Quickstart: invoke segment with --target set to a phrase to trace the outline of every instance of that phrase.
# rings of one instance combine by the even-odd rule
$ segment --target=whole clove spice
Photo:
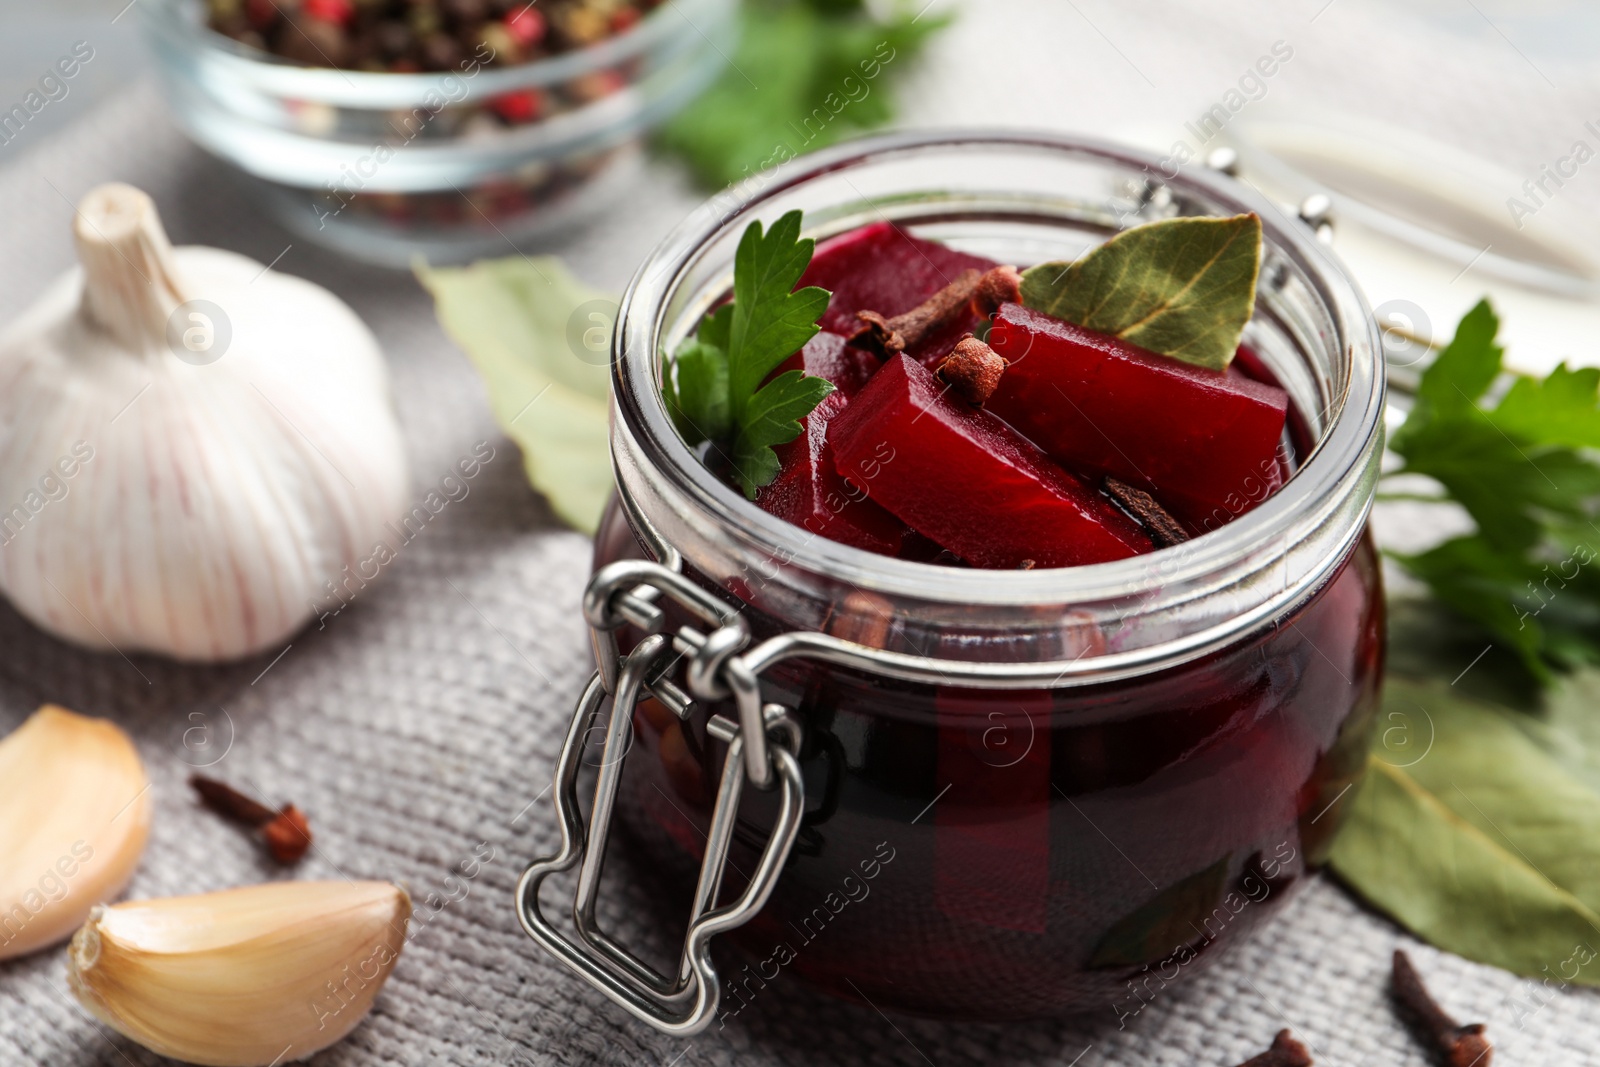
[[[1105,491],[1114,501],[1127,511],[1144,527],[1158,547],[1170,547],[1188,540],[1189,536],[1180,523],[1174,518],[1147,492],[1107,475],[1103,483]]]
[[[277,812],[217,780],[196,774],[190,776],[189,783],[199,795],[205,806],[226,818],[253,827],[259,827],[277,816]]]
[[[995,393],[1006,366],[1005,360],[986,344],[969,334],[956,344],[952,351],[939,364],[935,374],[972,405],[979,408]]]
[[[1276,1034],[1270,1049],[1242,1063],[1237,1067],[1312,1067],[1314,1061],[1305,1045],[1294,1038],[1288,1029],[1282,1029]]]
[[[974,299],[974,306],[981,315],[993,315],[1005,303],[1021,303],[1021,274],[1015,266],[1005,265],[990,269],[981,277]]]
[[[282,808],[275,818],[261,826],[263,839],[269,851],[277,862],[287,864],[298,862],[309,848],[312,838],[307,817],[296,806],[289,804]]]
[[[1391,991],[1405,1018],[1413,1030],[1447,1067],[1490,1067],[1494,1047],[1486,1036],[1484,1024],[1459,1024],[1434,1000],[1406,953],[1398,948],[1393,955]]]
[[[1003,303],[1020,301],[1021,276],[1015,267],[1001,266],[982,273],[970,268],[914,309],[889,319],[873,310],[859,310],[856,317],[865,324],[850,340],[854,345],[872,350],[884,357],[914,349],[962,315],[974,310],[982,316],[992,315]]]
[[[274,810],[220,781],[197,774],[190,777],[189,782],[206,807],[227,819],[259,830],[264,844],[277,863],[287,864],[298,863],[310,846],[312,837],[307,817],[293,803]]]

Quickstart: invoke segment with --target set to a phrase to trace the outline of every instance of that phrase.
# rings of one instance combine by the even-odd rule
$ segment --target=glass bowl
[[[624,188],[644,133],[682,108],[714,78],[735,37],[737,0],[674,0],[657,8],[628,31],[581,50],[519,65],[484,67],[482,47],[449,73],[381,73],[302,66],[239,43],[206,27],[201,0],[148,0],[142,9],[167,96],[179,124],[200,146],[239,168],[286,225],[305,237],[361,259],[402,267],[418,254],[440,263],[511,251],[507,242],[543,239],[590,218]]]
[[[1365,531],[1382,453],[1384,381],[1377,329],[1358,289],[1306,227],[1239,183],[1200,167],[1160,182],[1155,156],[1066,135],[963,131],[896,135],[843,146],[751,180],[695,214],[639,268],[617,318],[611,444],[620,495],[596,539],[596,578],[585,604],[607,686],[610,649],[663,657],[640,676],[675,678],[674,688],[610,688],[618,697],[600,778],[646,869],[700,904],[717,879],[695,874],[712,840],[727,851],[721,900],[758,888],[759,912],[728,904],[691,925],[690,948],[706,930],[727,931],[743,957],[714,969],[696,958],[697,1014],[653,1013],[597,969],[579,973],[643,1019],[685,1031],[736,1015],[782,973],[886,1010],[990,1021],[1100,1011],[1126,1021],[1274,914],[1322,863],[1364,771],[1382,668],[1384,610],[1376,554]],[[1263,272],[1245,343],[1292,399],[1296,470],[1280,491],[1219,529],[1172,548],[1102,565],[1020,571],[961,569],[886,557],[827,540],[764,512],[708,470],[675,431],[659,386],[671,352],[728,293],[740,234],[796,208],[817,240],[886,219],[920,237],[1018,266],[1078,256],[1122,229],[1165,215],[1261,215]],[[752,717],[703,683],[731,628],[750,642],[725,672],[790,727],[800,785],[747,794],[729,831],[720,787],[736,740],[747,757]],[[706,636],[681,635],[704,624],[666,598],[633,605],[608,575],[653,575],[663,589],[672,570],[726,608],[730,622]],[[603,840],[613,804],[597,786],[590,840]],[[780,832],[791,835],[778,877],[760,881]],[[529,928],[548,947],[559,942],[535,921]]]

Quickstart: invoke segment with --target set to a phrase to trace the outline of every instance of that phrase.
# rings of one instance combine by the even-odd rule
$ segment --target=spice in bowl
[[[207,0],[207,18],[210,28],[246,45],[304,65],[385,73],[445,72],[455,70],[468,56],[491,56],[486,65],[504,66],[530,62],[584,48],[631,29],[662,0],[548,0],[540,5],[526,0],[300,0],[296,3],[276,3],[271,0]]]

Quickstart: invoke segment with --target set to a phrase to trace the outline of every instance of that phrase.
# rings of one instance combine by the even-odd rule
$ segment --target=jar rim
[[[1263,242],[1284,254],[1312,284],[1345,360],[1346,378],[1330,401],[1327,428],[1291,478],[1276,493],[1219,528],[1175,547],[1117,561],[1063,568],[1005,571],[946,567],[880,555],[817,536],[764,511],[710,471],[678,435],[660,391],[657,354],[665,347],[670,299],[707,244],[760,214],[761,206],[813,179],[869,161],[939,149],[1040,150],[1155,174],[1162,161],[1154,154],[1091,138],[1048,132],[956,129],[894,133],[839,145],[754,177],[703,205],[663,240],[635,273],[619,309],[612,358],[615,424],[660,458],[666,477],[691,504],[728,523],[748,547],[869,592],[942,604],[1007,607],[1115,601],[1208,579],[1265,543],[1291,544],[1313,526],[1312,513],[1326,513],[1326,501],[1356,492],[1374,469],[1381,439],[1385,384],[1377,325],[1357,284],[1300,220],[1238,182],[1206,167],[1159,179],[1177,192],[1190,191],[1235,213],[1255,212],[1262,220]],[[1302,591],[1315,587],[1344,551],[1294,584]],[[1371,493],[1341,540],[1347,549],[1361,533]]]

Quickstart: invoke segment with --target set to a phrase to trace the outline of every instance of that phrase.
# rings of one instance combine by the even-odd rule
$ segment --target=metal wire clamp
[[[798,757],[802,732],[797,717],[781,704],[761,704],[757,675],[738,655],[749,642],[749,631],[736,611],[673,569],[644,561],[620,561],[601,569],[592,579],[583,606],[594,640],[598,667],[579,700],[558,759],[552,796],[561,834],[559,851],[530,863],[516,888],[519,919],[528,934],[562,963],[637,1018],[668,1034],[693,1034],[710,1023],[718,1006],[720,983],[708,948],[713,937],[744,924],[765,905],[794,844],[805,803]],[[707,731],[728,746],[679,964],[675,974],[663,975],[600,929],[596,917],[598,888],[623,761],[631,745],[633,708],[646,690],[681,718],[687,717],[693,699],[666,676],[679,657],[688,656],[687,677],[694,696],[706,700],[733,697],[740,722],[715,714]],[[779,791],[778,816],[749,883],[735,901],[715,909],[732,840],[744,782]],[[548,876],[578,867],[578,881],[572,908],[576,940],[555,927],[542,911],[538,892]],[[582,753],[609,695],[611,709],[589,822],[586,827],[576,793]],[[685,624],[670,640],[660,632],[667,618],[658,601],[663,595],[711,628],[708,634]],[[627,622],[648,634],[626,657],[619,654],[614,631]]]

